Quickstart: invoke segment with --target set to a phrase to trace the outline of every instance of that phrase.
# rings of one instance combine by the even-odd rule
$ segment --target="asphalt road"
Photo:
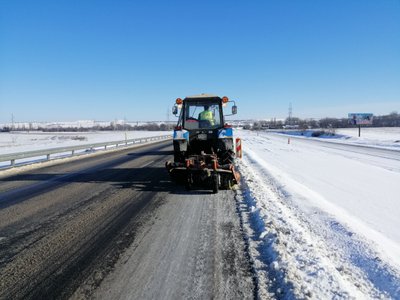
[[[164,168],[165,161],[172,158],[172,148],[169,141],[151,145],[123,150],[61,163],[0,179],[0,299],[83,299],[88,298],[111,299],[147,299],[212,298],[239,299],[254,298],[255,290],[250,264],[248,260],[237,214],[233,191],[221,191],[217,196],[207,191],[187,191],[171,182]]]

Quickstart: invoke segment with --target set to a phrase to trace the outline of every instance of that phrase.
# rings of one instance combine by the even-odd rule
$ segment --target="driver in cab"
[[[215,121],[213,113],[208,105],[205,105],[204,107],[204,111],[199,114],[198,119],[200,122],[207,123],[209,122],[210,126],[214,126],[215,125]]]

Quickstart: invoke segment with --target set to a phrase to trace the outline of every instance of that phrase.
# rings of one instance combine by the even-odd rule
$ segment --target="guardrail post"
[[[72,150],[71,152],[71,156],[74,156],[75,150]]]
[[[104,150],[107,150],[107,145],[104,145]]]
[[[15,159],[12,159],[11,162],[11,166],[14,167],[15,165]]]
[[[46,160],[50,160],[50,154],[47,154],[46,156]]]

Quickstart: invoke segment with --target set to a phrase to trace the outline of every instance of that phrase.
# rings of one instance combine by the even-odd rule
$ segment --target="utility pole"
[[[168,106],[167,105],[166,116],[166,129],[169,130],[170,126],[169,128],[170,124],[170,110]]]
[[[12,124],[11,127],[12,132],[14,129],[14,116],[12,112],[11,119]]]
[[[292,103],[289,104],[288,115],[288,120],[289,124],[287,125],[291,125],[292,113]]]
[[[170,111],[169,107],[167,107],[166,114],[166,120],[168,124],[170,120]]]
[[[125,143],[127,146],[127,131],[126,127],[127,129],[126,124],[126,118],[124,115],[124,126],[123,124],[124,128],[124,133],[125,139]]]

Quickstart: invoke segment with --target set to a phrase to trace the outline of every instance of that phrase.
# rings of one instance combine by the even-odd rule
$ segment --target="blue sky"
[[[85,119],[106,120],[120,119],[137,120],[165,120],[175,98],[202,93],[211,93],[236,99],[239,110],[238,119],[287,117],[289,102],[293,107],[293,115],[300,117],[346,117],[348,112],[368,112],[384,114],[400,110],[400,0],[274,1],[84,1],[77,0],[39,1],[1,0],[0,5],[0,122],[10,122],[12,112],[16,121],[68,121]]]

